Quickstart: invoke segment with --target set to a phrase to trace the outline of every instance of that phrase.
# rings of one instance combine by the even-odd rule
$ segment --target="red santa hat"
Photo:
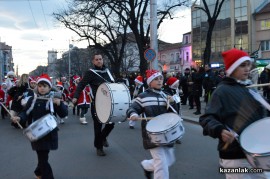
[[[229,77],[233,71],[241,64],[246,61],[251,61],[251,60],[248,54],[244,51],[234,48],[233,49],[223,52],[222,54],[224,61],[226,72],[226,73]]]
[[[43,74],[38,78],[37,83],[39,83],[43,81],[48,83],[51,88],[52,86],[52,85],[50,77],[46,74]]]
[[[35,78],[36,77],[33,77],[29,76],[29,83],[36,83],[37,82]]]
[[[171,78],[168,78],[167,82],[166,82],[169,87],[174,87],[178,82],[179,84],[179,80],[178,79],[174,77],[169,77]]]
[[[63,89],[63,83],[61,82],[57,82],[56,86],[58,87],[62,87]]]
[[[159,71],[155,70],[147,70],[146,73],[147,78],[147,82],[148,86],[156,77],[162,76],[162,75]]]
[[[138,75],[134,81],[141,85],[143,84],[143,77],[139,75],[139,77]]]
[[[8,78],[9,76],[13,76],[14,78],[15,74],[13,71],[9,71],[7,74]]]
[[[80,79],[80,76],[74,75],[73,77],[73,81],[75,84],[75,81]]]

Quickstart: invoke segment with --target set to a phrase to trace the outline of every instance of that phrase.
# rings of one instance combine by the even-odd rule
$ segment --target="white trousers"
[[[169,168],[175,161],[174,148],[172,147],[160,146],[162,147],[157,147],[149,150],[153,159],[147,160],[143,160],[141,163],[141,164],[145,170],[154,172],[154,179],[169,179]]]
[[[261,173],[226,173],[226,179],[270,179],[270,176],[268,172],[265,172]],[[246,159],[236,159],[230,160],[224,159],[220,159],[219,164],[224,168],[253,168],[248,162]]]

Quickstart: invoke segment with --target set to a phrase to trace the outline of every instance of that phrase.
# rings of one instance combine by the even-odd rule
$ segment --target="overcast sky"
[[[52,18],[51,14],[59,9],[63,9],[66,5],[66,1],[64,0],[0,0],[0,41],[3,42],[12,47],[13,51],[13,58],[16,69],[17,64],[19,68],[19,74],[28,73],[33,70],[39,65],[47,65],[47,51],[53,49],[58,51],[58,58],[60,57],[62,52],[68,50],[69,39],[76,38],[75,33],[62,27]],[[159,31],[159,38],[164,41],[174,43],[182,41],[182,34],[191,31],[190,9],[185,11],[181,12],[181,18],[177,18],[171,21],[165,20]],[[87,43],[77,43],[76,46],[83,48],[85,48]]]

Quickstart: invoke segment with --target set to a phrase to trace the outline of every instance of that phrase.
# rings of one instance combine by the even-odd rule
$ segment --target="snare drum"
[[[246,128],[244,130],[241,134],[239,138],[239,141],[242,148],[243,148],[246,155],[247,159],[251,165],[255,168],[262,168],[262,169],[270,171],[270,122],[270,118],[268,117],[269,118],[264,118],[253,123]]]
[[[101,123],[118,122],[122,122],[126,120],[126,110],[129,108],[131,101],[129,89],[128,90],[127,86],[121,83],[103,83],[98,87],[95,100],[95,105],[96,111],[98,118]]]
[[[173,113],[166,113],[157,116],[149,121],[146,126],[146,130],[149,137],[152,143],[159,145],[166,145],[174,142],[178,139],[182,138],[182,137],[185,132],[185,131],[184,127],[182,123],[182,119],[177,114]]]
[[[34,122],[23,131],[24,135],[32,142],[36,141],[40,139],[46,135],[57,127],[57,124],[55,116],[51,115],[52,114],[48,114],[39,119]]]

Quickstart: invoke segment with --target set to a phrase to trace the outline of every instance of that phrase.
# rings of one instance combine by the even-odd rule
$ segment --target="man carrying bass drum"
[[[107,140],[107,138],[110,133],[114,127],[114,123],[108,123],[103,127],[102,123],[99,121],[95,107],[95,99],[98,87],[103,83],[106,82],[114,82],[114,80],[111,74],[108,69],[103,63],[103,59],[101,54],[97,54],[93,56],[92,61],[94,68],[87,71],[85,73],[82,80],[79,83],[76,89],[72,102],[75,104],[77,101],[81,92],[85,87],[85,86],[89,84],[91,86],[92,90],[92,96],[93,100],[91,104],[91,111],[92,117],[94,124],[94,146],[96,150],[98,156],[105,156],[106,154],[103,149],[103,147],[107,147],[109,146]]]

